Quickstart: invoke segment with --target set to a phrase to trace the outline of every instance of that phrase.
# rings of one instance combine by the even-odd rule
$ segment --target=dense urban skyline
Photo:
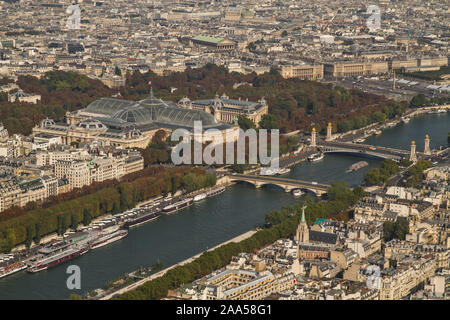
[[[251,1],[175,1],[13,0],[0,2],[0,241],[0,299],[65,299],[104,300],[112,299],[193,300],[444,300],[450,299],[450,158],[450,111],[449,22],[450,10],[444,1],[353,0],[349,1]],[[271,311],[270,304],[246,310],[253,315]],[[175,314],[191,314],[184,307]],[[206,316],[212,310],[198,309]],[[141,246],[151,240],[152,247]]]

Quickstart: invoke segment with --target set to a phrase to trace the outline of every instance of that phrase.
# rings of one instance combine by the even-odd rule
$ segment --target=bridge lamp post
[[[327,141],[331,141],[332,139],[332,126],[331,122],[329,122],[327,128],[326,142]]]
[[[414,139],[411,143],[410,157],[409,160],[415,163],[416,161],[417,163],[416,147],[416,146]]]
[[[311,134],[311,142],[310,146],[312,147],[316,147],[316,130],[313,126]]]
[[[425,139],[424,154],[427,155],[431,155],[430,142],[429,136],[430,135],[426,134]]]

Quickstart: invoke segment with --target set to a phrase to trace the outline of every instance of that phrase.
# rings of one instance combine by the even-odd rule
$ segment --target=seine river
[[[251,185],[239,184],[227,188],[224,194],[203,201],[170,216],[164,216],[157,220],[130,230],[128,237],[117,242],[90,252],[68,263],[34,274],[20,272],[0,280],[0,299],[66,299],[72,293],[82,294],[102,286],[108,281],[139,268],[151,266],[159,260],[165,267],[172,265],[263,224],[265,215],[269,211],[294,203],[295,198],[279,189],[266,187],[255,189]],[[411,140],[415,140],[419,151],[423,150],[425,133],[430,135],[432,148],[447,144],[447,134],[450,130],[450,113],[439,115],[426,115],[413,118],[408,125],[402,124],[384,131],[382,135],[368,138],[366,142],[375,145],[405,149],[409,147]],[[370,168],[379,166],[380,161],[365,159],[370,165],[354,173],[345,173],[346,169],[361,158],[335,154],[327,156],[317,164],[302,163],[293,168],[287,177],[324,183],[330,183],[340,180],[346,181],[350,187],[361,183],[364,175]],[[71,264],[77,264],[81,270],[81,290],[67,290],[66,285],[66,268]]]

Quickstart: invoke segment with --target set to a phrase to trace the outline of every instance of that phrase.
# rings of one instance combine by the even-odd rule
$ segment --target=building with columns
[[[200,35],[190,38],[190,42],[192,45],[204,47],[208,48],[213,51],[218,52],[227,52],[235,50],[237,47],[237,43],[234,41],[219,37],[215,37]]]
[[[341,62],[326,63],[324,69],[325,75],[339,78],[346,77],[365,76],[369,75],[373,75],[383,73],[387,73],[389,70],[387,61],[339,61]]]
[[[324,75],[324,68],[323,64],[319,64],[315,65],[301,65],[281,66],[281,75],[285,78],[298,78],[302,80],[321,79]]]
[[[101,146],[111,146],[121,148],[146,148],[156,132],[163,129],[168,135],[174,130],[180,128],[192,132],[196,121],[201,121],[203,130],[216,129],[225,137],[236,136],[237,127],[222,122],[210,113],[192,108],[182,108],[169,101],[164,101],[156,98],[151,90],[148,98],[138,101],[133,101],[110,98],[102,98],[93,102],[83,109],[73,112],[66,112],[65,122],[56,122],[51,119],[45,119],[38,125],[33,128],[33,135],[44,134],[51,136],[61,137],[62,143],[67,145],[85,142],[90,143],[94,142]],[[252,115],[253,108],[249,107],[249,114]]]
[[[261,120],[263,115],[268,114],[268,106],[266,100],[262,98],[256,102],[238,99],[231,99],[224,93],[220,98],[217,93],[213,99],[209,99],[192,101],[189,98],[185,97],[178,102],[178,106],[182,108],[197,110],[212,114],[217,121],[228,123],[234,123],[239,116],[243,115],[248,118],[257,126]]]

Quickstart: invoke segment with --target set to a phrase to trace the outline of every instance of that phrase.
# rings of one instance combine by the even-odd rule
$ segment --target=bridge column
[[[431,155],[430,145],[430,141],[429,136],[430,135],[426,134],[425,139],[424,154],[427,155]]]
[[[328,122],[327,130],[326,141],[331,141],[332,139],[332,126],[331,121],[329,124]]]
[[[316,147],[316,129],[314,128],[312,128],[311,137],[311,141],[310,146],[315,147]]]
[[[262,187],[263,183],[259,183],[255,181],[254,182],[255,189],[256,187],[257,189]]]
[[[415,141],[412,141],[411,144],[410,156],[409,160],[413,162],[417,162],[416,148]]]
[[[288,186],[284,186],[284,189],[286,193],[287,193],[291,192],[294,188]]]

